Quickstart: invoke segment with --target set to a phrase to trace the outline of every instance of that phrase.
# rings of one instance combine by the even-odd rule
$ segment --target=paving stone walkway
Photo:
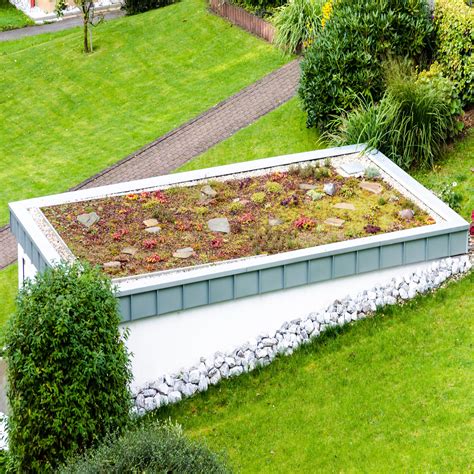
[[[159,138],[110,167],[73,188],[74,190],[157,176],[168,173],[222,141],[290,99],[295,94],[299,77],[299,60],[294,60],[271,73],[176,129]],[[0,269],[9,265],[15,261],[17,256],[16,242],[8,227],[0,228]]]

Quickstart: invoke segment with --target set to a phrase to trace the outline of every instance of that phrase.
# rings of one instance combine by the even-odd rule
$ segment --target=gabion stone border
[[[290,355],[299,346],[308,342],[330,327],[339,326],[365,318],[383,306],[397,304],[438,288],[448,279],[468,272],[472,266],[468,254],[461,257],[449,258],[433,262],[427,269],[419,269],[402,277],[393,278],[387,285],[378,285],[368,290],[363,291],[353,298],[347,296],[341,300],[336,300],[324,310],[312,313],[304,318],[286,322],[273,335],[261,334],[253,344],[248,342],[226,354],[217,351],[212,358],[201,358],[200,363],[177,374],[165,375],[148,384],[133,395],[133,413],[140,415],[168,404],[176,403],[199,392],[206,391],[210,385],[215,385],[222,379],[233,377],[252,370],[260,366],[267,366],[279,354]]]

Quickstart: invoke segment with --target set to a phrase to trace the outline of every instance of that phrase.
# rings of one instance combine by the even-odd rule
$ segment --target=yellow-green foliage
[[[464,105],[472,104],[474,100],[473,88],[474,76],[474,58],[473,54],[474,34],[474,8],[470,7],[462,0],[436,0],[435,5],[435,12],[434,21],[436,29],[436,59],[442,65],[445,75],[453,81]]]
[[[265,188],[268,192],[277,194],[282,192],[283,191],[283,187],[280,183],[273,181],[269,181],[265,184]]]
[[[252,194],[251,198],[252,202],[259,204],[263,203],[265,201],[266,197],[265,193],[263,192],[257,192],[253,194]]]

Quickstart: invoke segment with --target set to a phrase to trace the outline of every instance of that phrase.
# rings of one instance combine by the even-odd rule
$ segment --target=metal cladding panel
[[[326,257],[322,258],[316,259],[309,261],[309,283],[314,283],[327,280],[332,278],[332,257]]]
[[[126,296],[122,297],[119,297],[119,310],[122,318],[122,322],[126,321],[131,320],[131,296]]]
[[[433,237],[428,237],[427,250],[427,257],[429,260],[434,259],[446,257],[449,255],[449,234],[444,234],[446,235],[441,235]]]
[[[238,298],[248,296],[255,295],[259,293],[259,276],[257,271],[240,274],[235,275],[235,288],[234,292],[235,298]]]
[[[387,245],[381,247],[380,268],[387,268],[397,266],[403,264],[403,243],[399,243],[395,244]]]
[[[137,319],[145,317],[157,315],[156,291],[148,291],[150,292],[138,293],[131,296],[131,319]]]
[[[356,252],[351,252],[343,254],[334,255],[334,266],[333,277],[336,278],[352,275],[356,273],[356,266],[357,256]]]
[[[468,237],[467,232],[463,231],[462,232],[458,232],[450,234],[450,255],[452,256],[467,253],[468,249]]]
[[[207,281],[203,281],[194,283],[183,285],[183,308],[186,309],[204,305],[208,304],[209,302],[208,286],[209,282]]]
[[[264,293],[281,289],[283,289],[283,272],[284,274],[283,266],[276,266],[276,267],[263,270],[260,271],[260,293]]]
[[[308,283],[308,269],[309,263],[306,261],[286,265],[284,268],[284,287],[289,288],[303,285]]]
[[[164,314],[169,312],[178,311],[183,309],[183,289],[181,285],[173,287],[158,290],[158,314]]]
[[[209,302],[212,303],[221,302],[230,300],[234,298],[234,279],[233,276],[218,278],[209,281]]]
[[[357,260],[358,266],[357,273],[362,273],[371,271],[378,270],[380,266],[380,248],[376,247],[377,248],[366,249],[358,251]]]
[[[405,254],[404,263],[409,264],[418,263],[424,261],[426,258],[426,239],[420,239],[416,240],[410,241],[405,242],[405,248],[404,250]]]

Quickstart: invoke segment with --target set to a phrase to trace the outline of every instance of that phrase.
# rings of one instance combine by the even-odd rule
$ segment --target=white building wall
[[[173,373],[198,363],[201,357],[209,357],[217,351],[228,352],[264,333],[272,333],[279,329],[284,322],[303,317],[310,313],[324,308],[337,299],[341,299],[348,295],[354,296],[361,291],[371,289],[374,285],[387,283],[391,278],[408,274],[417,268],[427,268],[431,263],[422,263],[358,275],[300,287],[187,310],[130,322],[122,325],[131,329],[127,345],[132,354],[132,369],[134,377],[133,387],[138,388],[162,375]]]
[[[33,279],[38,272],[38,270],[24,251],[21,245],[18,243],[18,285],[20,289],[23,285],[23,282],[28,278]]]

